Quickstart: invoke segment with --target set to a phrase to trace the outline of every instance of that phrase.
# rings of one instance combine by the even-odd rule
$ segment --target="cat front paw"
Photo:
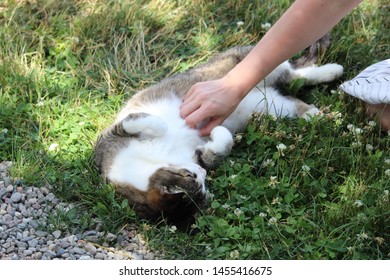
[[[212,130],[210,135],[211,141],[207,142],[205,146],[206,149],[209,149],[216,153],[226,154],[229,153],[232,147],[233,143],[233,137],[230,131],[226,128],[222,126],[217,126]]]
[[[225,128],[221,126],[216,126],[211,132],[210,136],[211,140],[204,145],[197,148],[195,152],[195,159],[200,165],[206,169],[213,169],[219,166],[225,157],[225,156],[229,154],[233,144],[233,138],[231,132]]]
[[[123,129],[130,134],[140,134],[144,136],[153,137],[158,137],[164,135],[168,128],[167,124],[160,118],[156,116],[144,113],[135,113],[133,114],[129,114],[122,122]]]

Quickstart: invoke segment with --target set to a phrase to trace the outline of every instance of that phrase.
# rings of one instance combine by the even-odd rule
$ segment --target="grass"
[[[210,207],[199,216],[191,234],[178,232],[166,225],[155,226],[138,220],[126,201],[115,195],[112,187],[101,181],[94,168],[92,157],[93,144],[99,132],[110,123],[127,98],[138,90],[174,73],[183,71],[205,60],[214,53],[236,45],[254,44],[266,31],[261,24],[275,22],[291,1],[167,1],[39,0],[13,1],[5,0],[0,5],[0,146],[0,161],[13,160],[12,177],[21,179],[25,185],[53,186],[59,198],[77,205],[71,212],[61,211],[52,215],[52,226],[73,231],[91,229],[98,222],[105,231],[116,232],[127,224],[136,223],[152,249],[159,250],[169,259],[390,259],[390,204],[389,199],[390,137],[364,116],[362,104],[336,89],[343,80],[352,78],[367,66],[389,57],[389,6],[383,1],[366,1],[332,31],[332,45],[322,62],[337,62],[345,67],[345,75],[337,83],[304,89],[294,84],[289,90],[322,108],[326,114],[309,122],[302,120],[275,120],[255,116],[244,134],[236,135],[236,147],[224,165],[208,176],[208,186],[213,195]],[[241,20],[245,25],[236,25]]]

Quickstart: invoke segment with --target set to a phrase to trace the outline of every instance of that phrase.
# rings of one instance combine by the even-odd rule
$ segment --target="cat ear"
[[[163,195],[168,194],[172,195],[177,194],[184,193],[183,189],[178,187],[179,186],[172,186],[168,187],[166,186],[162,186],[161,189],[161,194]]]

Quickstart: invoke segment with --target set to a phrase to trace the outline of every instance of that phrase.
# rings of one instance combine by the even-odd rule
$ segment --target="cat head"
[[[205,186],[205,181],[206,171],[198,165],[192,164],[188,166],[178,167],[171,166],[158,168],[149,178],[149,184],[146,192],[141,192],[129,186],[117,186],[117,191],[127,197],[137,213],[139,217],[155,222],[164,218],[170,224],[176,225],[177,227],[182,229],[187,228],[190,224],[194,222],[194,215],[207,204],[207,194]]]

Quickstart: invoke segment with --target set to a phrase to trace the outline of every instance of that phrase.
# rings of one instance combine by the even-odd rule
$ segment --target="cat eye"
[[[195,173],[190,173],[186,176],[189,177],[196,179],[197,178],[197,174]]]

